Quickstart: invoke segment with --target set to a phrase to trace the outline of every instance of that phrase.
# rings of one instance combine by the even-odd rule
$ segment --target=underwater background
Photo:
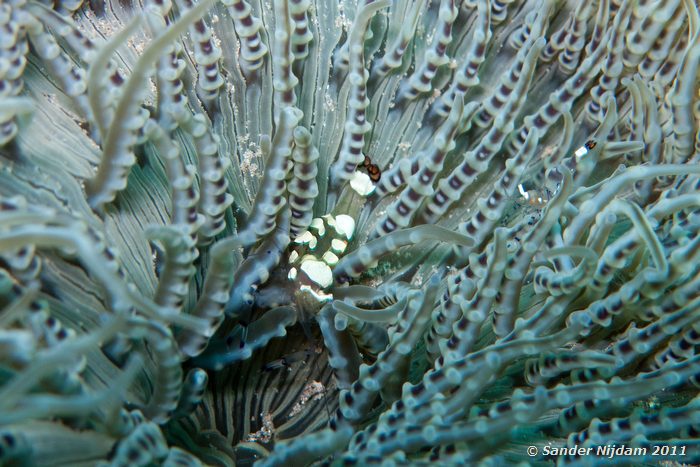
[[[372,465],[636,464],[673,465],[700,463],[700,131],[700,13],[694,0],[266,0],[1,0],[0,5],[0,466]]]

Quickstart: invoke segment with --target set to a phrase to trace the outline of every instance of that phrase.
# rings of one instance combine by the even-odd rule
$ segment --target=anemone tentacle
[[[697,0],[599,0],[161,0],[85,2],[81,0],[0,0],[0,465],[506,465],[522,463],[593,464],[615,461],[645,465],[665,461],[699,464],[700,402],[700,13]]]

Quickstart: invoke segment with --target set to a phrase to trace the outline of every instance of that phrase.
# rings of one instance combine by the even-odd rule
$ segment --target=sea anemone
[[[214,0],[68,1],[6,0],[0,5],[0,465],[304,465],[315,463],[402,465],[508,463],[700,462],[700,353],[700,151],[698,73],[700,58],[700,14],[693,0],[437,0]]]

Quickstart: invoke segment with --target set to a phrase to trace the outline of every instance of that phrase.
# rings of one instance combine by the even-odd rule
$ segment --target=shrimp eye
[[[594,148],[598,144],[593,140],[589,140],[583,145],[587,148],[586,149],[590,150]]]
[[[368,167],[368,171],[370,178],[373,182],[378,182],[381,177],[381,172],[377,165],[373,164],[372,164]]]

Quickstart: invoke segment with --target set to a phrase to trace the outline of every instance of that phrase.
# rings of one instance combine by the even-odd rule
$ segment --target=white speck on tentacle
[[[577,158],[580,158],[586,155],[589,151],[586,147],[585,145],[580,147],[574,153]]]

